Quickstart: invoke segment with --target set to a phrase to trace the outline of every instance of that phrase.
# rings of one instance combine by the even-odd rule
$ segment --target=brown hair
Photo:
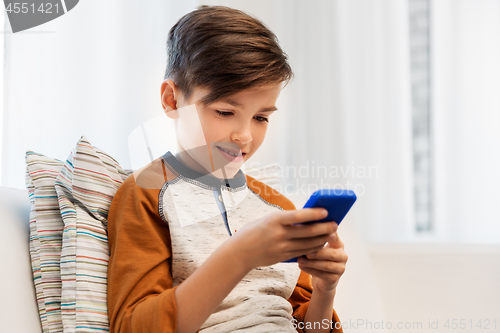
[[[204,5],[182,17],[169,31],[167,46],[168,58],[165,79],[172,79],[188,101],[195,87],[200,87],[208,89],[209,93],[201,102],[207,105],[221,98],[247,89],[272,84],[287,83],[293,78],[293,72],[287,60],[287,56],[280,47],[276,36],[259,20],[241,11],[223,6],[208,6]]]

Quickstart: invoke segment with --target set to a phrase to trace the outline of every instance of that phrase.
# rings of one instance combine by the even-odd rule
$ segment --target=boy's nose
[[[241,128],[234,130],[232,134],[231,135],[231,139],[234,141],[238,141],[242,144],[245,144],[251,141],[252,141],[252,135],[249,127],[247,126],[246,126]]]

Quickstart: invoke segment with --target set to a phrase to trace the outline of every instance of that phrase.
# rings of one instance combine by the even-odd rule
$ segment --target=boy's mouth
[[[245,156],[246,153],[238,151],[236,151],[229,149],[218,146],[216,146],[218,149],[232,156],[237,157],[241,156]]]
[[[225,156],[227,160],[234,162],[243,162],[243,158],[245,157],[246,153],[240,151],[236,152],[234,150],[221,147],[222,146],[216,146],[219,150],[223,156]]]

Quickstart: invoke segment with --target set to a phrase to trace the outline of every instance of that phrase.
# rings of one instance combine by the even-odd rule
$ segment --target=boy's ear
[[[164,111],[168,117],[174,119],[178,118],[177,103],[178,94],[178,90],[174,82],[170,79],[166,79],[166,80],[162,82],[161,89],[161,99],[162,107]]]

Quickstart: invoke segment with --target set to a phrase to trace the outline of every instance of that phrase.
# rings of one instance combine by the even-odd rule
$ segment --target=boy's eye
[[[232,113],[234,112],[224,111],[216,110],[216,112],[219,116],[223,117],[227,117],[234,114]],[[269,120],[267,117],[259,116],[255,116],[257,117],[253,117],[259,122],[269,122]]]
[[[217,114],[223,117],[226,117],[233,114],[232,112],[222,111],[216,110]]]
[[[269,119],[266,117],[258,116],[254,118],[258,120],[256,121],[263,122],[269,122]]]

